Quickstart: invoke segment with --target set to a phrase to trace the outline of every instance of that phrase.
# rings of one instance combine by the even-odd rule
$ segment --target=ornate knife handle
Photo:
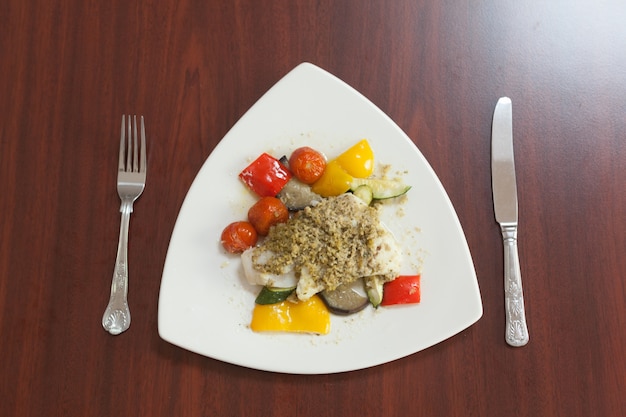
[[[506,322],[506,331],[505,338],[507,343],[512,346],[517,347],[523,346],[527,344],[529,340],[529,336],[525,316],[525,311],[517,242],[517,225],[506,225],[502,224],[501,228],[504,246],[504,278],[505,300]]]

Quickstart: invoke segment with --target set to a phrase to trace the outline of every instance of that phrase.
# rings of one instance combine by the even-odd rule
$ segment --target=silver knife
[[[502,97],[497,102],[493,116],[492,131],[492,188],[496,221],[499,223],[503,237],[504,253],[504,279],[506,322],[505,340],[509,345],[517,347],[527,345],[529,338],[526,320],[517,242],[518,214],[518,205],[513,148],[512,123],[512,104],[510,98]]]

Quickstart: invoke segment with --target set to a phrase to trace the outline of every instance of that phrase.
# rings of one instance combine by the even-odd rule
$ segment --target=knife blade
[[[529,337],[526,320],[517,242],[518,222],[518,204],[513,147],[512,120],[512,103],[509,97],[502,97],[498,100],[493,114],[491,151],[492,187],[495,217],[500,226],[503,240],[504,254],[504,279],[506,320],[505,327],[505,340],[510,346],[518,347],[526,345],[529,341]]]

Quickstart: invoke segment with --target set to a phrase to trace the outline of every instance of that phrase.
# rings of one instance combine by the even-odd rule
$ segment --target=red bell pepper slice
[[[383,298],[381,304],[381,305],[408,304],[419,303],[421,298],[420,281],[420,275],[404,275],[398,277],[394,280],[384,284]]]
[[[253,191],[261,197],[276,196],[292,176],[288,169],[280,163],[281,162],[267,153],[263,153],[239,174],[239,178]]]

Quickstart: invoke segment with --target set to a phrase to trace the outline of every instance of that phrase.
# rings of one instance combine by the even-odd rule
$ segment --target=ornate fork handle
[[[517,347],[526,345],[529,340],[529,336],[526,323],[524,302],[518,251],[517,244],[517,226],[502,225],[501,227],[504,245],[504,278],[506,321],[506,341],[509,345]]]
[[[113,335],[117,335],[129,328],[131,320],[130,312],[127,301],[128,283],[128,268],[127,259],[128,245],[129,223],[133,205],[133,201],[123,200],[121,207],[121,219],[120,232],[116,260],[112,282],[110,299],[102,319],[102,324],[105,330]]]

